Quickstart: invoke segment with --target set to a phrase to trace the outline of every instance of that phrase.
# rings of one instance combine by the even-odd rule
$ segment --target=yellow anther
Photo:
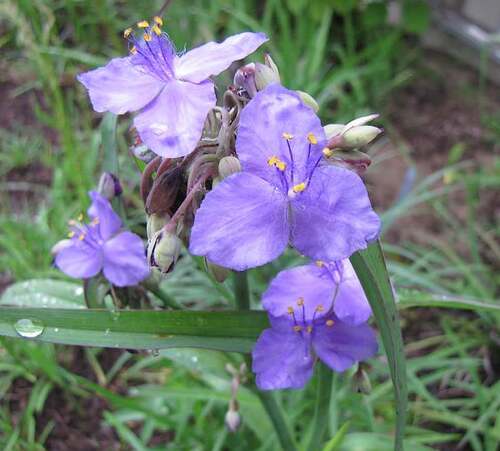
[[[153,32],[157,35],[161,35],[162,32],[159,26],[155,24],[152,28]]]
[[[302,326],[298,325],[294,325],[296,326],[293,326],[293,330],[296,332],[300,332],[302,330]]]
[[[308,133],[307,138],[307,139],[310,143],[311,144],[316,144],[318,143],[317,139],[313,133]]]
[[[70,231],[68,234],[68,238],[73,238],[75,234],[75,233],[74,231]]]
[[[156,24],[160,26],[163,26],[163,21],[161,17],[157,16],[156,15],[153,19]]]
[[[303,306],[304,304],[304,300],[301,296],[297,301],[297,305],[299,306]]]
[[[144,20],[139,22],[138,21],[137,26],[140,28],[148,28],[149,26],[149,25],[148,21]]]
[[[290,305],[287,309],[287,311],[289,314],[293,314],[294,312],[293,306],[292,308]]]
[[[78,240],[83,241],[85,238],[85,234],[83,233],[79,235]]]
[[[91,224],[94,225],[94,226],[99,224],[99,222],[100,222],[98,217],[96,217],[92,220]]]
[[[317,267],[321,268],[323,267],[325,263],[321,260],[316,260],[315,263]]]
[[[322,304],[319,304],[315,309],[316,312],[320,312],[324,311],[324,308]]]
[[[307,326],[306,331],[307,329],[307,333],[311,333],[313,328],[312,326]]]
[[[276,167],[277,169],[283,172],[286,168],[286,163],[282,161],[276,156],[271,156],[268,160],[268,165]]]
[[[148,33],[145,33],[143,37],[146,42],[150,42],[152,40],[152,36]]]
[[[134,46],[133,45],[130,49],[130,53],[134,55],[137,53],[137,48]]]
[[[78,218],[78,222],[79,220],[81,222],[83,219],[83,215],[81,212],[78,216],[77,220]]]
[[[293,139],[294,137],[295,136],[289,133],[284,132],[282,135],[283,138],[289,141]]]
[[[294,185],[292,189],[294,193],[298,193],[304,191],[306,188],[306,182],[302,182],[302,183],[295,185]]]
[[[331,319],[330,319],[326,321],[326,325],[329,327],[332,327],[334,325],[334,321]]]
[[[132,28],[128,28],[124,30],[123,34],[124,38],[128,38],[131,34],[133,31],[133,29]]]
[[[326,147],[322,149],[322,152],[325,157],[329,157],[333,154],[333,150],[327,147]]]

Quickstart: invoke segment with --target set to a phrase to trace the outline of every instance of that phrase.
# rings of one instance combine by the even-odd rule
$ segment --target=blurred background
[[[317,99],[323,123],[344,123],[357,116],[379,111],[385,134],[367,150],[373,161],[365,177],[373,203],[384,222],[383,240],[393,283],[407,300],[401,311],[411,399],[406,449],[497,451],[500,440],[499,221],[500,153],[500,3],[496,0],[403,1],[315,0],[173,0],[164,16],[165,27],[179,50],[245,30],[265,31],[271,39],[265,47],[279,66],[284,86],[305,91]],[[51,246],[66,234],[67,222],[87,206],[86,193],[98,180],[101,152],[100,116],[93,112],[86,93],[74,76],[127,52],[122,30],[141,19],[152,17],[164,5],[162,1],[80,0],[1,0],[0,11],[0,293],[16,281],[65,277],[51,267]],[[224,428],[231,378],[225,369],[226,362],[239,363],[239,357],[210,351],[178,350],[133,354],[123,351],[64,347],[0,338],[0,448],[7,450],[157,450],[272,450],[278,447],[264,411],[254,394],[242,387],[239,396],[243,425],[235,435]],[[338,434],[338,442],[331,450],[391,450],[394,415],[392,390],[383,356],[370,363],[371,393],[359,394],[352,386],[352,372],[335,376],[328,437]],[[192,308],[223,305],[226,286],[215,287],[186,255],[164,285],[167,291]],[[139,226],[145,221],[138,188],[139,173],[128,153],[130,118],[119,121],[120,169],[131,223]],[[304,428],[313,412],[314,382],[302,391],[279,394],[298,436],[309,433]],[[252,273],[255,302],[271,274],[289,261],[287,256],[273,267]],[[416,288],[447,300],[450,308],[436,308],[417,295],[411,296]],[[217,78],[221,93],[231,81],[231,72]],[[25,294],[37,292],[36,282],[26,282]]]

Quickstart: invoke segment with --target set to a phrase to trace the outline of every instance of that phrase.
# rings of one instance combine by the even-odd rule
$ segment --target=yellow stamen
[[[137,48],[134,46],[133,45],[130,49],[130,53],[134,55],[137,53]]]
[[[300,332],[302,330],[302,326],[298,325],[294,325],[296,326],[293,326],[293,330],[296,332]]]
[[[133,31],[133,29],[132,28],[128,28],[124,30],[123,34],[124,38],[128,38],[131,34]]]
[[[289,133],[285,132],[282,135],[283,138],[289,141],[293,139],[294,137],[295,136]]]
[[[283,172],[286,168],[286,163],[282,161],[276,156],[271,156],[268,160],[268,165],[276,167],[277,169]]]
[[[146,42],[150,42],[152,39],[151,35],[147,33],[145,33],[143,37]]]
[[[159,26],[155,24],[152,28],[152,29],[155,34],[159,36],[162,33],[160,28]]]
[[[307,333],[311,333],[313,328],[311,327],[313,326],[307,326],[306,331],[307,329]]]
[[[290,305],[287,309],[287,311],[289,314],[293,314],[294,312],[293,306],[292,308]]]
[[[327,147],[326,147],[322,149],[322,152],[324,156],[328,158],[329,157],[333,154],[333,150]]]
[[[304,192],[303,191],[305,190],[306,186],[306,182],[302,182],[302,183],[295,185],[292,189],[294,193]]]
[[[74,237],[75,233],[74,231],[70,231],[68,234],[68,238],[70,238]]]
[[[334,325],[334,321],[331,319],[330,319],[326,321],[326,325],[329,327],[332,327]]]
[[[320,312],[324,311],[324,308],[322,304],[319,304],[315,309],[316,312]]]
[[[303,306],[304,304],[304,300],[301,296],[297,301],[297,305],[299,306]]]
[[[324,262],[321,260],[316,260],[315,262],[316,266],[319,266],[317,267],[322,268],[324,266]]]
[[[144,20],[139,22],[138,21],[137,26],[140,28],[148,28],[149,26],[149,25],[148,21]]]
[[[85,234],[83,233],[79,235],[78,240],[83,241],[85,238]]]
[[[160,26],[163,26],[163,21],[161,17],[157,16],[156,15],[153,19],[156,24]]]
[[[317,139],[313,133],[309,133],[307,136],[308,141],[312,144],[316,144],[318,143]]]

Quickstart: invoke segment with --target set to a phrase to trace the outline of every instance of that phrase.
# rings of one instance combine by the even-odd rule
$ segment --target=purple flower
[[[376,354],[378,347],[375,333],[365,322],[371,312],[350,264],[345,261],[335,264],[318,266],[308,265],[281,272],[272,282],[263,296],[263,304],[269,313],[271,328],[264,331],[259,338],[253,350],[253,370],[256,374],[256,383],[259,388],[265,390],[303,387],[312,375],[314,363],[317,357],[335,371],[341,372],[351,367],[355,362],[367,359]]]
[[[123,114],[130,111],[140,111],[133,121],[143,142],[158,155],[171,158],[183,156],[193,151],[201,136],[205,119],[208,113],[216,104],[214,85],[209,76],[218,74],[229,67],[232,62],[243,58],[254,51],[268,39],[264,34],[246,32],[232,36],[221,43],[211,42],[196,48],[182,55],[177,55],[173,46],[167,35],[160,30],[162,20],[156,16],[153,27],[144,21],[137,25],[145,30],[141,38],[136,38],[131,29],[127,29],[124,34],[131,44],[131,56],[112,59],[106,66],[81,74],[77,78],[88,90],[95,111],[101,112],[110,111],[116,114]]]
[[[372,209],[365,186],[357,174],[345,169],[323,164],[323,151],[326,138],[319,119],[311,109],[303,104],[298,95],[275,83],[257,94],[243,110],[240,119],[236,149],[243,171],[225,179],[207,194],[196,216],[190,239],[190,250],[193,254],[205,256],[214,263],[237,270],[242,270],[264,264],[279,256],[290,242],[301,253],[314,259],[329,261],[340,260],[367,246],[367,242],[377,239],[380,227],[380,219]]]
[[[55,263],[58,268],[69,276],[77,278],[89,278],[95,276],[102,270],[104,275],[114,286],[127,286],[134,285],[149,276],[149,269],[142,240],[138,235],[121,229],[122,223],[119,217],[113,210],[108,200],[95,192],[89,192],[92,202],[88,212],[91,221],[88,225],[73,221],[69,222],[71,226],[70,239],[57,253]]]

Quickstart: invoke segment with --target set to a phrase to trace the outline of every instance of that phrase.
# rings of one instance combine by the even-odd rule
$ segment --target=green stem
[[[158,286],[152,283],[143,282],[143,284],[147,290],[151,292],[162,301],[165,307],[169,307],[175,310],[179,310],[183,308],[177,301]]]
[[[292,433],[287,423],[282,409],[276,400],[272,392],[258,390],[254,385],[252,389],[260,399],[273,425],[281,445],[284,451],[296,451],[296,447]],[[239,310],[250,310],[250,297],[247,274],[246,271],[234,273],[234,288],[235,302]],[[251,358],[247,355],[245,359],[248,368],[251,368]]]
[[[329,419],[329,409],[332,386],[332,371],[327,366],[320,362],[319,362],[317,371],[318,375],[315,408],[313,423],[313,429],[309,445],[307,449],[312,450],[321,449],[321,447],[327,427]]]

